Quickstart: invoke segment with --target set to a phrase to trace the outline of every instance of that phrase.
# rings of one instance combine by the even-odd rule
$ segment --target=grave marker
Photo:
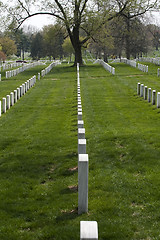
[[[3,98],[3,110],[2,108],[3,113],[6,113],[6,98]]]
[[[82,120],[82,112],[79,112],[78,110],[78,120]]]
[[[79,154],[78,157],[78,214],[80,214],[88,212],[88,154]]]
[[[98,225],[96,221],[80,221],[80,240],[98,240]]]
[[[16,104],[17,100],[17,90],[14,90],[14,101]]]
[[[140,96],[143,97],[144,91],[144,84],[141,84],[140,91]]]
[[[78,139],[85,139],[85,128],[78,128]]]
[[[78,139],[78,154],[86,154],[86,139]]]
[[[83,128],[84,124],[84,121],[82,120],[78,120],[78,128]]]
[[[10,105],[13,106],[14,104],[14,93],[12,91],[10,94]]]
[[[10,95],[7,95],[7,109],[10,109]]]
[[[148,88],[148,102],[151,102],[151,88]]]
[[[144,89],[144,100],[147,100],[147,86],[145,86]]]
[[[152,93],[152,105],[155,105],[156,99],[156,90],[153,90]]]
[[[157,108],[160,108],[160,92],[158,92],[157,95]]]
[[[137,94],[140,95],[140,85],[142,84],[138,83],[137,86]]]

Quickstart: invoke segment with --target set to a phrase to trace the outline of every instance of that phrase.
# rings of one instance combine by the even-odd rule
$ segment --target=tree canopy
[[[16,4],[12,4],[7,8],[9,13],[17,23],[18,27],[22,25],[25,20],[31,17],[38,15],[50,15],[57,18],[57,20],[65,26],[68,35],[71,41],[75,54],[75,63],[80,62],[78,63],[82,64],[82,56],[81,49],[84,44],[97,33],[102,26],[107,22],[118,16],[123,16],[126,20],[129,31],[130,29],[130,19],[142,15],[146,12],[155,7],[158,0],[65,0],[53,0],[55,1],[47,0],[16,0]],[[81,41],[80,35],[81,31],[85,37]]]

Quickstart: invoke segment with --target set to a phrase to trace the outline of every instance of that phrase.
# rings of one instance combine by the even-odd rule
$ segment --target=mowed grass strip
[[[24,240],[49,239],[79,239],[79,224],[80,218],[77,214],[77,206],[78,200],[77,185],[78,179],[76,167],[77,165],[77,89],[76,68],[57,66],[48,75],[36,83],[36,85],[29,91],[5,114],[0,118],[0,198],[0,239],[7,240],[15,240],[20,239]]]
[[[147,102],[137,96],[137,82],[141,81],[141,77],[148,83],[153,83],[158,87],[158,77],[144,73],[127,65],[121,64],[116,64],[116,71],[117,75],[113,76],[99,65],[81,67],[80,72],[82,97],[83,115],[86,130],[87,146],[87,152],[89,155],[89,218],[87,215],[83,219],[97,220],[99,227],[99,239],[129,240],[146,239],[159,239],[160,233],[159,227],[160,221],[160,216],[159,212],[160,206],[160,193],[159,189],[160,181],[160,119],[160,111]]]

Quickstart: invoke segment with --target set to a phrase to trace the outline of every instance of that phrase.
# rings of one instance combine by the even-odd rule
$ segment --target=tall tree
[[[142,16],[147,12],[156,7],[157,7],[158,0],[153,1],[147,0],[133,0],[128,2],[130,3],[128,4],[127,4],[124,10],[121,14],[122,18],[123,16],[125,26],[126,28],[125,35],[126,51],[126,55],[127,59],[130,59],[131,49],[132,40],[131,36],[132,26],[132,21],[136,18]],[[124,5],[124,1],[118,0],[117,1],[118,3],[121,8]]]
[[[49,25],[44,27],[43,30],[43,34],[42,32],[45,49],[45,52],[44,50],[45,55],[51,57],[55,58],[59,57],[62,58],[63,54],[62,43],[63,45],[64,37],[64,32],[63,28],[60,24],[57,24],[53,25]]]
[[[152,0],[97,0],[66,0],[68,1],[60,0],[40,0],[17,0],[18,6],[10,7],[9,10],[10,14],[18,21],[19,26],[27,19],[36,15],[43,14],[47,14],[55,17],[59,19],[65,26],[69,36],[75,52],[75,63],[80,62],[78,63],[82,64],[82,56],[81,49],[84,43],[107,21],[119,15],[124,13],[124,17],[125,15],[127,20],[134,16],[131,13],[132,6],[135,11],[134,15],[141,14],[145,12],[152,7],[153,7]],[[86,34],[86,37],[82,40],[80,40],[80,31],[81,27]],[[35,12],[32,11],[33,7],[33,3],[36,10]],[[141,9],[141,11],[137,12],[138,9]],[[159,1],[155,0],[153,1]],[[37,8],[36,6],[37,2]]]
[[[32,36],[31,47],[31,54],[32,58],[38,60],[42,57],[43,57],[44,54],[43,53],[44,46],[43,37],[41,33],[38,33]]]

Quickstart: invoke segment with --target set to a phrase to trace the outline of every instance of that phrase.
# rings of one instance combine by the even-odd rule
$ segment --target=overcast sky
[[[50,16],[44,15],[40,15],[32,17],[31,18],[26,21],[25,21],[24,25],[31,25],[35,27],[39,30],[43,28],[45,25],[54,24],[55,20],[55,18]],[[156,12],[152,13],[152,16],[148,15],[148,18],[147,23],[149,23],[150,22],[160,26],[160,12]]]
[[[22,26],[23,27],[25,25],[30,25],[35,27],[39,30],[43,28],[45,25],[54,24],[55,18],[50,16],[44,15],[37,15],[39,16],[35,16],[30,18],[26,20]]]

